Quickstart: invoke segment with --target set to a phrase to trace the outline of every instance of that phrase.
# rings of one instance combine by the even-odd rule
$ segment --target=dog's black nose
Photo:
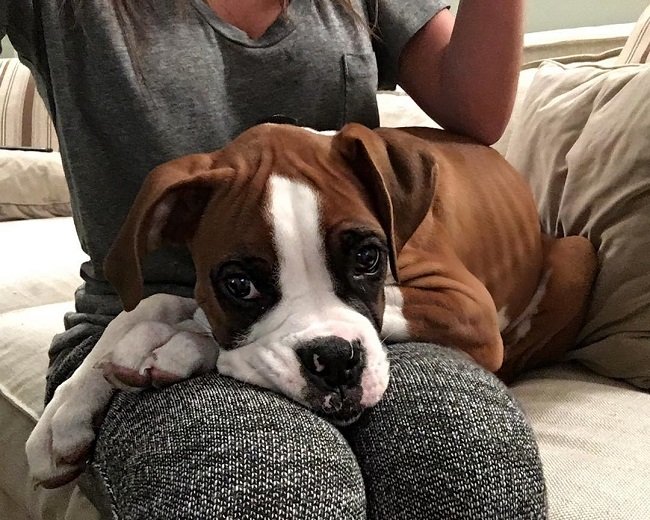
[[[313,339],[300,345],[296,351],[298,357],[304,368],[308,379],[319,388],[326,391],[337,390],[341,388],[350,388],[359,385],[365,357],[360,341],[356,340],[350,341],[334,336],[326,336]]]

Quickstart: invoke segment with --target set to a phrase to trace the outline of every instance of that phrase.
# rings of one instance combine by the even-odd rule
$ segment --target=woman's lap
[[[459,354],[431,345],[406,344],[391,346],[391,383],[383,400],[358,423],[340,431],[307,410],[275,394],[212,374],[181,383],[160,392],[116,395],[104,421],[92,461],[82,483],[102,509],[110,508],[119,520],[136,518],[325,519],[518,518],[543,518],[545,514],[545,490],[534,438],[515,402],[499,382]]]
[[[356,455],[365,480],[369,519],[413,520],[420,518],[523,519],[542,518],[546,515],[545,489],[541,464],[533,434],[517,404],[499,380],[476,365],[462,354],[437,346],[422,344],[404,344],[391,347],[391,382],[385,396],[363,421],[347,429],[344,433]]]
[[[175,385],[161,392],[116,395],[98,437],[90,472],[104,489],[102,500],[108,499],[114,517],[121,519],[149,518],[246,519],[365,519],[365,498],[362,478],[352,452],[337,430],[305,409],[270,392],[250,387],[230,379],[211,374]]]

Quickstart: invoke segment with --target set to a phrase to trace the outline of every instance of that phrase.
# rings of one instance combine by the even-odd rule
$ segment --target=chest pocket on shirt
[[[349,122],[357,122],[373,128],[379,126],[379,117],[376,98],[378,81],[378,72],[376,60],[374,53],[365,54],[344,54],[343,62],[345,89],[345,94],[343,120],[341,126]]]

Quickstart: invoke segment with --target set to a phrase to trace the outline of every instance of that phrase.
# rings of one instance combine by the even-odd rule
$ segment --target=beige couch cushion
[[[439,127],[413,100],[399,85],[394,91],[382,91],[378,93],[377,98],[380,120],[380,125],[384,127],[401,127],[408,126]]]
[[[78,273],[79,261],[85,257],[80,251],[70,218],[7,222],[0,223],[0,242],[3,247],[0,274],[0,292],[3,296],[0,306],[0,425],[0,442],[2,457],[0,468],[0,486],[6,497],[23,506],[27,504],[27,471],[24,453],[24,443],[42,409],[44,392],[44,376],[48,362],[47,351],[53,335],[63,330],[63,313],[75,309],[72,300],[75,288],[81,283]]]
[[[71,217],[34,220],[28,220],[5,222],[0,223],[0,242],[2,249],[0,260],[0,294],[10,296],[0,298],[0,314],[9,311],[71,300],[77,287],[82,283],[79,274],[79,265],[89,258],[81,251]]]
[[[58,144],[53,125],[43,102],[36,90],[34,81],[28,69],[15,59],[0,59],[0,221],[15,219],[67,216],[71,214],[69,194],[64,175],[60,156],[58,152],[15,151],[3,149],[3,147],[21,147],[57,150]]]
[[[48,361],[47,353],[52,337],[63,330],[63,314],[74,309],[72,300],[75,289],[80,285],[79,266],[87,257],[80,249],[71,218],[0,222],[0,242],[2,249],[0,260],[0,341],[0,518],[19,520],[26,518],[28,509],[50,519],[90,520],[98,517],[97,513],[79,493],[75,486],[67,486],[57,491],[33,490],[29,482],[24,451],[24,444],[43,408],[45,377]]]
[[[499,151],[502,155],[507,156],[507,151],[512,133],[513,128],[518,124],[518,118],[522,115],[524,102],[529,88],[534,78],[538,68],[548,57],[542,59],[528,62],[523,66],[519,76],[518,86],[511,118],[502,136],[492,147]],[[600,53],[576,54],[553,58],[553,60],[568,66],[576,66],[588,64],[596,64],[600,66],[608,66],[615,65],[618,61],[621,47],[608,50]]]
[[[577,365],[565,365],[535,372],[513,386],[513,391],[525,410],[538,440],[547,483],[550,520],[615,520],[650,519],[650,395],[626,384],[614,382]]]
[[[612,67],[582,66],[570,68],[548,61],[539,68],[520,109],[506,156],[511,163],[529,179],[539,207],[543,226],[551,235],[586,235],[598,249],[600,269],[593,291],[593,300],[579,340],[580,348],[571,352],[570,358],[579,360],[603,375],[624,379],[641,387],[650,388],[650,145],[650,106],[648,95],[650,83],[650,65]]]
[[[36,218],[46,218],[58,216],[67,216],[71,215],[70,197],[63,170],[60,153],[56,152],[16,151],[0,149],[0,222],[6,220]]]
[[[63,313],[74,309],[72,302],[54,304],[17,310],[0,314],[0,422],[3,426],[0,430],[0,444],[3,448],[2,463],[0,467],[0,488],[14,498],[18,497],[22,498],[27,470],[24,452],[24,443],[43,408],[44,386],[44,377],[48,362],[47,350],[54,333],[63,332]]]
[[[0,315],[0,425],[0,452],[2,453],[0,467],[0,518],[20,519],[25,517],[26,511],[30,511],[34,518],[90,520],[98,517],[97,513],[88,501],[80,495],[75,484],[56,490],[33,489],[30,483],[24,445],[43,407],[45,377],[48,361],[47,351],[53,335],[63,330],[63,314],[74,309],[73,301],[9,311]],[[11,516],[4,517],[2,512],[11,512]]]

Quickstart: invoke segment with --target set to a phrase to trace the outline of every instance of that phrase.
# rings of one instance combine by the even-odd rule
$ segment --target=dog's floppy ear
[[[113,286],[120,296],[125,310],[129,311],[136,307],[143,295],[143,280],[141,264],[146,254],[164,245],[183,244],[192,239],[207,204],[213,195],[216,186],[215,177],[220,175],[219,171],[209,169],[213,163],[210,155],[194,155],[175,160],[157,167],[146,178],[126,218],[103,263],[104,276]]]
[[[373,131],[362,125],[351,123],[342,128],[334,137],[333,146],[351,165],[372,198],[382,226],[389,240],[391,270],[394,278],[399,281],[397,265],[397,258],[403,247],[413,234],[431,207],[433,200],[437,170],[437,164],[425,141],[400,130],[384,128]]]

